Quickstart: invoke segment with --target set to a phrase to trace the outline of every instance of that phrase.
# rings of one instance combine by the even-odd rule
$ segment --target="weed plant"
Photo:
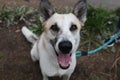
[[[14,8],[9,7],[5,5],[4,5],[0,11],[0,23],[2,23],[7,26],[8,26],[12,25],[17,24],[21,21],[26,21],[26,18],[30,15],[36,12],[36,10],[32,8],[33,9],[29,9],[27,6],[23,6],[19,7],[18,6]]]
[[[116,29],[117,22],[118,18],[114,12],[114,11],[107,10],[103,8],[99,7],[100,8],[95,8],[91,6],[89,6],[87,16],[87,20],[85,25],[82,29],[81,35],[82,37],[81,36],[82,41],[80,42],[82,42],[80,46],[86,46],[88,50],[94,47],[97,47],[101,45],[104,41],[104,40],[108,38],[115,33]]]

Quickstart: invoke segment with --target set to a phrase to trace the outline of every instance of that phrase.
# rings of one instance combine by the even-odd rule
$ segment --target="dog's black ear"
[[[79,0],[75,5],[73,11],[73,12],[82,23],[84,24],[86,20],[87,8],[87,1],[85,0]]]
[[[44,21],[51,17],[54,13],[54,11],[51,4],[48,0],[41,0],[40,3],[40,15],[41,19],[40,17],[41,21]]]

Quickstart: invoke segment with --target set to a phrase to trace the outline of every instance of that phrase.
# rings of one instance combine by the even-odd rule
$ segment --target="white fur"
[[[23,34],[29,42],[34,43],[35,43],[38,38],[36,35],[29,30],[24,26],[23,25],[22,32]]]
[[[55,13],[51,18],[47,20],[44,24],[45,31],[42,34],[39,39],[37,38],[35,34],[34,34],[25,27],[22,28],[22,32],[29,42],[34,43],[33,48],[31,50],[31,56],[33,61],[35,61],[39,60],[39,62],[41,70],[43,76],[43,80],[48,80],[48,78],[46,77],[60,76],[58,77],[65,76],[67,77],[64,77],[64,80],[69,80],[69,79],[75,68],[76,64],[76,57],[75,53],[78,47],[79,43],[80,34],[79,34],[81,27],[82,24],[80,22],[77,18],[77,17],[72,14],[73,13],[67,14],[59,14]],[[72,52],[71,60],[72,58],[72,60],[69,68],[64,70],[65,69],[61,69],[59,66],[55,52],[53,46],[51,45],[49,40],[52,39],[56,38],[54,37],[58,37],[58,40],[55,46],[56,51],[58,51],[59,53],[58,43],[63,40],[66,39],[70,41],[72,43],[73,47],[71,52]],[[60,31],[58,33],[53,35],[50,30],[51,25],[55,24],[53,23],[57,23],[60,29]],[[71,32],[70,29],[71,23],[73,23],[78,26],[76,27],[78,28],[75,32]],[[37,39],[37,41],[34,40]],[[35,39],[32,39],[33,38]]]

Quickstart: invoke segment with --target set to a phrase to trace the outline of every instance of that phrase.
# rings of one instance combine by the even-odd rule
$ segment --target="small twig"
[[[117,68],[117,64],[120,59],[120,55],[113,63],[113,64],[111,68],[111,69],[116,68]]]

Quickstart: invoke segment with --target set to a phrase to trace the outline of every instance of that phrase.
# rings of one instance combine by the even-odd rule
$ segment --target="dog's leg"
[[[63,76],[63,80],[69,80],[71,75],[70,73],[69,75],[65,75]]]
[[[49,80],[47,76],[43,75],[43,80]]]
[[[35,34],[31,32],[28,28],[24,26],[22,29],[22,32],[24,36],[25,36],[28,41],[34,44],[38,38]]]
[[[34,62],[39,60],[38,50],[37,46],[37,42],[36,42],[33,47],[31,51],[31,57]]]

